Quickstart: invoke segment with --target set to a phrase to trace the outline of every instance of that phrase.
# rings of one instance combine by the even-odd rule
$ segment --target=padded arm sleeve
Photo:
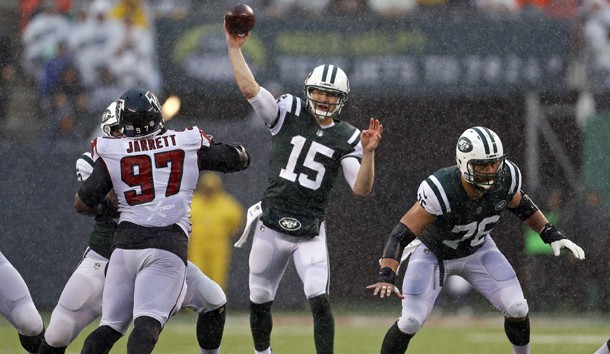
[[[540,209],[532,202],[528,195],[521,191],[521,200],[518,206],[514,208],[508,208],[510,211],[523,221],[527,219],[537,211]]]
[[[92,173],[89,178],[84,181],[79,190],[78,193],[79,198],[90,208],[96,208],[100,202],[102,202],[107,194],[112,188],[112,181],[104,163],[102,159],[100,158],[96,160]]]
[[[203,146],[198,152],[198,162],[199,170],[209,170],[227,173],[240,171],[245,169],[249,166],[250,160],[250,156],[242,145],[214,142],[209,146]]]
[[[385,246],[383,253],[382,258],[391,258],[400,261],[404,248],[412,241],[416,238],[415,234],[405,225],[399,222],[394,228],[389,236]]]

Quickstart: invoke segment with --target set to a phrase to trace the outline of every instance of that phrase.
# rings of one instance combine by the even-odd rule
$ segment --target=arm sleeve
[[[100,157],[95,163],[95,165],[91,174],[83,183],[78,192],[79,199],[89,207],[93,209],[101,202],[112,188],[112,181],[104,163]]]
[[[344,176],[351,189],[354,190],[354,186],[359,172],[360,166],[360,162],[358,158],[354,157],[349,157],[341,160],[341,164],[343,171]]]
[[[223,143],[218,142],[214,142],[209,146],[202,146],[198,153],[198,162],[199,170],[211,170],[225,173],[241,171],[247,168],[250,162],[250,158],[244,147],[240,145]]]
[[[272,94],[263,87],[260,87],[259,93],[254,97],[248,100],[256,112],[263,120],[268,127],[273,126],[277,120],[279,116],[279,108],[275,99]]]

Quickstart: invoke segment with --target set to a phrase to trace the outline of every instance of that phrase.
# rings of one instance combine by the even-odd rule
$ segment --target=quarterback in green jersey
[[[429,317],[446,278],[451,275],[459,275],[467,281],[503,314],[506,334],[515,354],[529,354],[530,328],[527,303],[514,269],[495,244],[490,233],[501,217],[502,211],[506,208],[522,220],[524,224],[539,233],[543,241],[550,245],[557,257],[563,247],[569,249],[577,259],[584,260],[584,251],[560,233],[521,189],[521,173],[513,162],[506,160],[502,143],[497,134],[485,127],[472,127],[464,132],[457,141],[456,158],[457,165],[439,170],[424,180],[420,185],[417,196],[418,200],[401,219],[391,232],[380,261],[381,270],[376,283],[367,287],[374,290],[373,295],[385,298],[394,294],[402,300],[402,315],[387,332],[382,344],[381,354],[405,353],[410,340],[424,324]],[[408,259],[402,287],[402,294],[395,286],[396,273],[400,260]]]
[[[337,118],[348,97],[349,83],[346,74],[336,65],[322,65],[315,68],[305,80],[305,101],[288,93],[276,99],[256,82],[240,50],[249,36],[232,35],[225,27],[229,55],[238,87],[268,128],[272,136],[272,143],[267,187],[264,192],[249,259],[250,320],[255,353],[271,354],[270,336],[272,327],[271,308],[281,279],[291,258],[294,262],[313,315],[315,348],[318,354],[333,353],[334,335],[334,323],[329,300],[329,269],[325,219],[331,191],[340,169],[355,194],[364,196],[370,193],[374,178],[374,156],[383,128],[377,119],[370,119],[368,129],[362,131]]]

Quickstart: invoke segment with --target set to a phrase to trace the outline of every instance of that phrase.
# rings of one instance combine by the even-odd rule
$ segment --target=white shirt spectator
[[[82,82],[87,88],[91,88],[96,84],[98,75],[97,70],[103,66],[108,66],[116,49],[120,44],[122,31],[121,24],[117,21],[108,18],[108,13],[111,8],[111,4],[105,0],[96,0],[91,5],[88,18],[83,22],[78,25],[78,31],[74,31],[70,42],[71,48],[75,55],[82,77]]]
[[[404,17],[417,6],[416,0],[369,0],[368,3],[371,10],[376,13],[384,17]]]
[[[24,30],[22,38],[24,49],[24,58],[23,65],[27,74],[38,81],[41,79],[44,67],[47,61],[53,58],[59,43],[68,39],[70,32],[70,24],[67,18],[59,13],[54,6],[45,4],[42,12],[34,16],[30,21]]]
[[[484,11],[488,13],[495,14],[518,13],[520,9],[519,5],[516,0],[475,0],[474,3],[476,8],[480,10]]]
[[[588,18],[585,23],[584,28],[586,47],[587,60],[589,69],[589,84],[592,87],[600,86],[607,90],[610,86],[610,7],[606,6],[598,6],[590,13]]]
[[[305,1],[301,0],[273,0],[268,6],[267,11],[269,11],[271,16],[279,17],[286,16],[291,16],[295,11],[305,15],[314,16],[323,15],[329,8],[332,0],[309,0]]]
[[[109,68],[117,79],[120,86],[126,90],[135,87],[146,87],[153,91],[157,91],[160,86],[160,76],[156,68],[155,55],[154,40],[151,32],[147,29],[135,26],[135,24],[128,18],[124,20],[120,37],[121,41],[112,54],[112,59],[109,64]]]

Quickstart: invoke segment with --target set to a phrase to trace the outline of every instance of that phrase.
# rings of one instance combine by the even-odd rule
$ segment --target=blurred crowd
[[[183,17],[192,12],[209,16],[224,12],[234,1],[185,0],[21,0],[20,8],[21,51],[10,50],[10,39],[0,40],[4,53],[19,52],[20,58],[11,58],[7,54],[0,62],[2,77],[0,89],[0,117],[6,117],[9,98],[5,85],[15,78],[15,71],[22,70],[24,77],[35,85],[38,95],[37,108],[48,119],[47,126],[42,129],[44,141],[53,142],[58,140],[81,141],[95,134],[96,120],[81,117],[98,117],[108,103],[130,87],[146,87],[158,93],[162,87],[156,54],[155,31],[155,20],[161,17]],[[577,20],[585,39],[588,68],[596,73],[602,72],[607,82],[603,84],[610,88],[610,3],[606,0],[311,0],[307,1],[289,0],[249,0],[244,2],[256,9],[258,18],[286,18],[290,16],[349,16],[398,20],[426,12],[441,16],[456,13],[471,15],[473,11],[490,16],[502,16],[531,14]]]
[[[44,139],[51,142],[61,139],[82,141],[90,134],[96,120],[85,120],[80,117],[99,117],[109,103],[131,87],[146,87],[156,91],[160,86],[160,77],[155,59],[155,46],[151,12],[142,0],[122,0],[64,1],[54,0],[32,1],[24,0],[21,5],[22,55],[20,65],[27,77],[35,84],[38,95],[38,109],[49,117],[48,129],[44,129],[45,133]]]

